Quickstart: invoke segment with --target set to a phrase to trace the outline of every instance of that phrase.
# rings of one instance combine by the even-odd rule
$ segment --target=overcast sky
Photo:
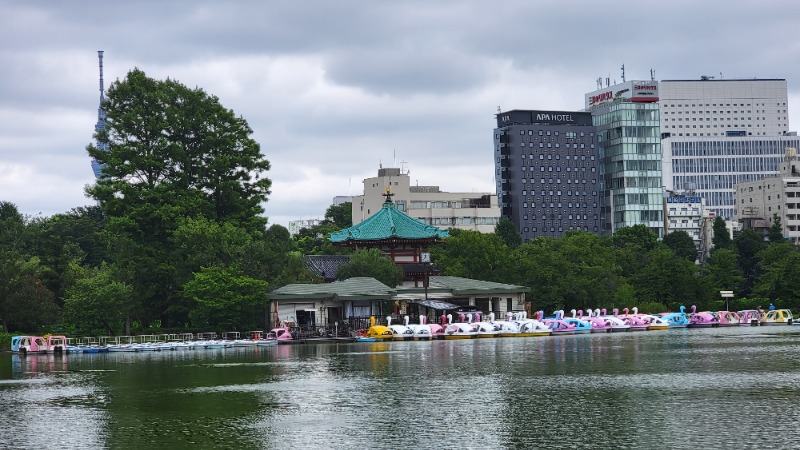
[[[620,66],[625,64],[627,80],[648,79],[653,68],[656,79],[698,79],[701,74],[734,78],[786,78],[789,91],[791,130],[798,130],[800,103],[800,2],[792,0],[729,1],[672,0],[668,2],[511,0],[501,1],[208,1],[204,0],[39,2],[0,0],[0,200],[15,203],[23,214],[48,216],[94,203],[83,194],[93,177],[85,146],[92,141],[99,97],[97,50],[103,50],[106,88],[136,66],[154,79],[173,78],[190,87],[200,87],[247,120],[271,165],[272,193],[264,208],[271,224],[287,225],[290,220],[321,218],[335,195],[359,195],[364,177],[376,176],[379,165],[408,167],[412,182],[454,192],[493,192],[492,134],[497,109],[582,110],[585,93],[595,90],[597,77],[621,81]]]

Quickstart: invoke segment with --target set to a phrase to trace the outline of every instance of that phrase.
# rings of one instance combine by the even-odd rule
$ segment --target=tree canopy
[[[202,267],[228,267],[242,257],[253,239],[262,239],[266,222],[262,205],[267,199],[271,182],[265,175],[271,165],[261,153],[259,144],[251,138],[252,131],[246,121],[221,105],[219,99],[198,88],[190,89],[174,80],[159,81],[147,77],[143,71],[134,68],[123,80],[113,82],[102,105],[106,116],[106,125],[95,134],[102,146],[89,145],[87,151],[102,165],[102,175],[86,192],[99,202],[111,239],[110,262],[115,263],[119,279],[134,286],[133,303],[140,305],[138,312],[143,322],[187,323],[189,303],[180,289]]]
[[[337,275],[337,280],[343,280],[354,277],[371,277],[392,288],[398,286],[403,280],[405,275],[402,269],[397,265],[379,249],[372,248],[364,250],[358,250],[351,255],[349,263],[343,265],[338,268]]]

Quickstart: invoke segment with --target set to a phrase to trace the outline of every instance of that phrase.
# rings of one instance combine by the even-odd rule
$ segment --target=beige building
[[[800,172],[798,168],[799,164],[796,157],[796,149],[790,147],[786,152],[786,160],[779,164],[779,174],[754,181],[740,183],[735,186],[735,213],[744,228],[750,228],[765,234],[771,226],[775,215],[780,219],[783,237],[796,243],[800,241]]]
[[[400,168],[380,168],[377,176],[363,180],[364,194],[352,197],[352,220],[354,224],[362,222],[380,210],[385,200],[386,190],[390,188],[396,208],[409,216],[422,222],[442,229],[453,228],[477,231],[487,233],[493,232],[500,218],[500,210],[496,194],[488,193],[464,193],[444,192],[437,186],[411,186],[409,172]]]

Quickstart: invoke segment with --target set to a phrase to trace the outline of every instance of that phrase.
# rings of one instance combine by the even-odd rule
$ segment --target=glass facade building
[[[734,195],[735,186],[740,183],[749,182],[777,174],[780,163],[784,161],[787,147],[800,148],[800,138],[791,135],[776,137],[758,137],[696,138],[688,140],[677,137],[668,137],[662,141],[665,163],[665,184],[679,191],[694,191],[706,199],[706,209],[728,220],[736,218]]]
[[[587,110],[591,112],[593,123],[597,129],[599,153],[602,159],[603,221],[603,231],[612,234],[620,228],[643,224],[661,238],[664,232],[662,165],[660,125],[657,84],[653,82],[631,81],[602,89],[586,95]]]

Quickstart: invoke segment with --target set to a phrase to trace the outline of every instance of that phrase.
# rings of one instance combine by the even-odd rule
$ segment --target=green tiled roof
[[[279,300],[311,299],[348,300],[388,300],[394,295],[395,289],[391,288],[371,277],[354,277],[346,280],[320,284],[293,284],[284,286],[269,293],[269,298]]]
[[[386,201],[377,213],[358,224],[331,234],[329,239],[331,243],[342,243],[356,241],[375,241],[393,239],[443,239],[448,237],[449,233],[434,226],[425,224],[397,210],[392,202]]]
[[[466,278],[449,276],[432,276],[430,279],[430,285],[429,290],[437,290],[437,288],[442,288],[451,291],[453,295],[474,295],[502,293],[516,293],[529,292],[530,288],[523,286],[484,281]]]

